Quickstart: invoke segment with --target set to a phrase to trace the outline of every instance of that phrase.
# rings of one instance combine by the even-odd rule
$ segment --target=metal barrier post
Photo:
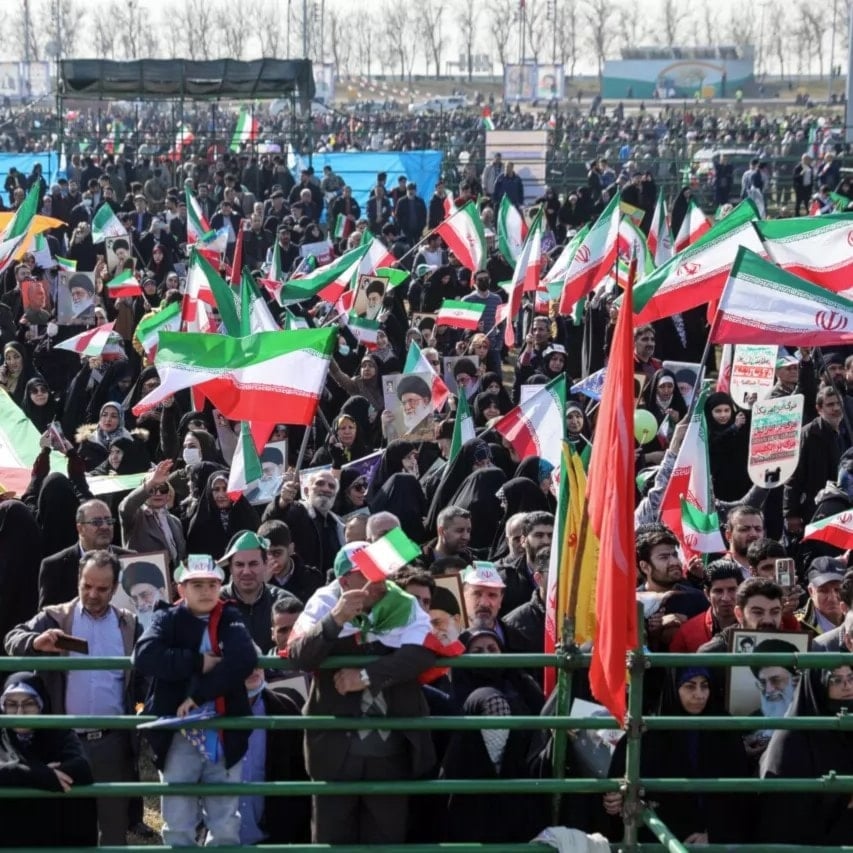
[[[670,829],[666,826],[653,809],[649,807],[644,807],[641,813],[642,821],[653,831],[660,841],[670,853],[687,853],[687,847],[677,839]]]
[[[564,621],[562,640],[558,649],[559,662],[557,676],[557,695],[554,717],[568,717],[572,691],[572,682],[574,670],[573,658],[579,651],[574,639],[574,617],[567,617]],[[555,730],[552,763],[552,773],[555,779],[565,779],[565,767],[567,748],[567,731],[561,727]],[[560,824],[559,817],[562,793],[558,792],[554,796],[552,806],[552,818],[555,826]]]
[[[637,603],[638,646],[628,657],[628,667],[630,678],[628,713],[625,723],[627,743],[625,776],[623,782],[623,818],[625,829],[622,849],[628,853],[636,853],[639,828],[642,822],[642,802],[643,790],[640,776],[641,740],[643,729],[643,697],[644,675],[647,663],[645,653],[645,636],[642,604]]]

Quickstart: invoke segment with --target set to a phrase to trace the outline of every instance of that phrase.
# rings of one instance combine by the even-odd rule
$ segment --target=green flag
[[[463,444],[475,437],[475,431],[473,419],[465,393],[463,388],[458,394],[454,428],[448,458],[448,463],[452,462],[458,454]]]

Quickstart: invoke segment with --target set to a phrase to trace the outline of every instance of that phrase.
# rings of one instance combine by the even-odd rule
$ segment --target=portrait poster
[[[443,358],[443,378],[448,389],[453,394],[457,394],[458,388],[454,374],[454,367],[458,361],[465,359],[473,363],[475,368],[479,368],[479,356],[466,354],[461,356],[448,356]],[[475,378],[479,378],[479,370],[478,374]]]
[[[414,312],[411,318],[411,326],[419,330],[426,337],[428,333],[432,333],[435,327],[438,313]]]
[[[461,574],[456,572],[432,576],[436,586],[432,599],[430,611],[430,617],[434,630],[438,629],[442,643],[447,643],[457,639],[459,634],[468,627],[468,623],[464,601]]]
[[[94,323],[95,296],[96,292],[94,273],[60,270],[58,274],[57,299],[57,323],[62,324],[85,324]]]
[[[244,495],[251,505],[263,505],[275,499],[279,492],[287,469],[288,451],[287,440],[276,442],[270,442],[266,444],[263,450],[259,455],[262,471],[262,475]]]
[[[580,777],[607,778],[613,753],[618,742],[625,733],[620,729],[581,729],[568,731],[570,743]],[[613,719],[611,714],[604,706],[582,699],[574,699],[568,716],[576,718],[600,717],[604,719]]]
[[[388,280],[379,276],[367,275],[360,275],[356,293],[353,304],[352,311],[356,316],[371,320],[376,320],[381,311]]]
[[[799,679],[799,672],[790,667],[761,665],[763,666],[736,666],[727,668],[726,710],[733,716],[784,716],[789,706]],[[740,629],[731,632],[729,651],[733,653],[792,652],[807,653],[809,648],[809,635],[804,632],[774,631],[755,631]]]
[[[412,373],[410,374],[388,374],[382,378],[382,383],[385,408],[394,414],[393,428],[397,437],[418,440],[434,440],[434,405],[432,399],[432,374],[424,373]]]
[[[802,393],[778,398],[770,398],[753,403],[748,454],[748,473],[753,483],[762,488],[773,488],[781,486],[793,475],[799,459],[804,399]]]
[[[111,603],[115,606],[134,612],[143,630],[150,625],[158,602],[162,601],[170,605],[173,600],[171,580],[169,572],[169,557],[166,551],[154,551],[120,556],[119,560],[121,567],[118,586]]]
[[[700,364],[696,363],[673,361],[664,361],[662,365],[663,368],[671,371],[675,377],[677,386],[687,406],[691,405],[694,390],[701,366]]]
[[[730,386],[730,393],[735,403],[742,409],[751,409],[755,403],[768,397],[775,383],[775,375],[778,347],[774,345],[737,345],[734,349],[734,355],[731,367]]]
[[[34,319],[39,326],[48,322],[52,308],[50,298],[50,289],[47,282],[36,278],[23,281],[21,285],[22,301],[25,313],[32,326]]]
[[[106,264],[111,277],[120,271],[127,270],[134,271],[136,262],[133,256],[133,245],[130,236],[118,236],[116,237],[107,237],[105,241],[106,253]]]

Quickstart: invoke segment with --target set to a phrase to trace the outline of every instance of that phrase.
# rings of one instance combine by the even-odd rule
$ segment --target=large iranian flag
[[[711,330],[711,341],[721,343],[814,346],[842,343],[853,343],[853,301],[813,284],[778,267],[745,248],[740,248],[736,256],[729,279],[720,298],[716,317]]]
[[[452,215],[439,224],[436,230],[463,266],[474,272],[484,268],[487,258],[487,249],[484,228],[478,211],[474,203],[469,201]]]
[[[565,376],[561,374],[524,402],[511,410],[495,425],[494,429],[512,445],[520,459],[535,455],[545,459],[555,467],[560,465],[561,443],[564,439],[565,429],[566,386]]]
[[[437,314],[436,321],[436,327],[441,325],[468,330],[477,330],[479,324],[485,309],[485,304],[474,303],[460,300],[444,299]]]
[[[690,245],[694,244],[712,228],[708,219],[691,196],[685,215],[675,239],[675,252],[680,252]]]
[[[771,259],[782,268],[813,283],[836,292],[853,291],[853,214],[837,214],[830,216],[797,218],[761,221],[754,223]]]
[[[280,290],[279,300],[283,306],[307,300],[319,295],[324,289],[336,283],[340,285],[340,294],[348,286],[362,259],[368,251],[369,243],[348,251],[328,264],[318,267],[307,274],[298,277],[292,276]]]
[[[727,549],[720,533],[719,520],[715,508],[709,464],[708,435],[704,412],[704,405],[709,393],[707,388],[701,392],[677,455],[672,473],[662,496],[661,509],[661,521],[675,532],[682,544],[688,557],[698,554],[723,552]]]
[[[654,214],[650,226],[647,240],[648,248],[652,256],[655,267],[660,267],[673,256],[673,241],[662,187],[658,192]]]
[[[853,546],[853,511],[846,510],[806,526],[803,541],[810,540],[820,541],[846,551]]]
[[[619,204],[619,194],[616,193],[588,232],[585,238],[576,251],[566,272],[559,307],[559,313],[569,315],[574,305],[590,293],[615,262],[617,255],[617,243],[621,214]]]
[[[508,196],[504,195],[501,200],[497,220],[498,249],[508,264],[514,265],[522,249],[528,230],[523,217],[517,208],[513,205]]]
[[[162,384],[138,403],[134,410],[137,415],[151,409],[168,396],[186,388],[193,388],[203,393],[227,419],[310,425],[327,376],[329,362],[336,339],[335,329],[262,332],[241,338],[219,335],[162,332],[159,337],[159,348],[155,361]]]
[[[102,242],[109,237],[127,237],[127,231],[118,219],[109,204],[103,203],[94,215],[91,225],[91,235],[94,243]]]
[[[758,218],[756,208],[750,200],[744,200],[728,216],[714,225],[706,235],[640,281],[634,290],[635,325],[652,322],[718,299],[726,282],[738,247],[744,246],[760,255],[764,254],[763,245],[751,222]]]

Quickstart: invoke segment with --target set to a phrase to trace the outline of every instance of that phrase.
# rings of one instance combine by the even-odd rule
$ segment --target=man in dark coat
[[[529,603],[530,595],[538,590],[538,583],[536,579],[538,552],[545,547],[550,547],[554,529],[554,516],[549,512],[537,511],[526,513],[522,523],[522,554],[504,566],[500,571],[501,576],[506,584],[500,615],[504,616],[510,612]]]

